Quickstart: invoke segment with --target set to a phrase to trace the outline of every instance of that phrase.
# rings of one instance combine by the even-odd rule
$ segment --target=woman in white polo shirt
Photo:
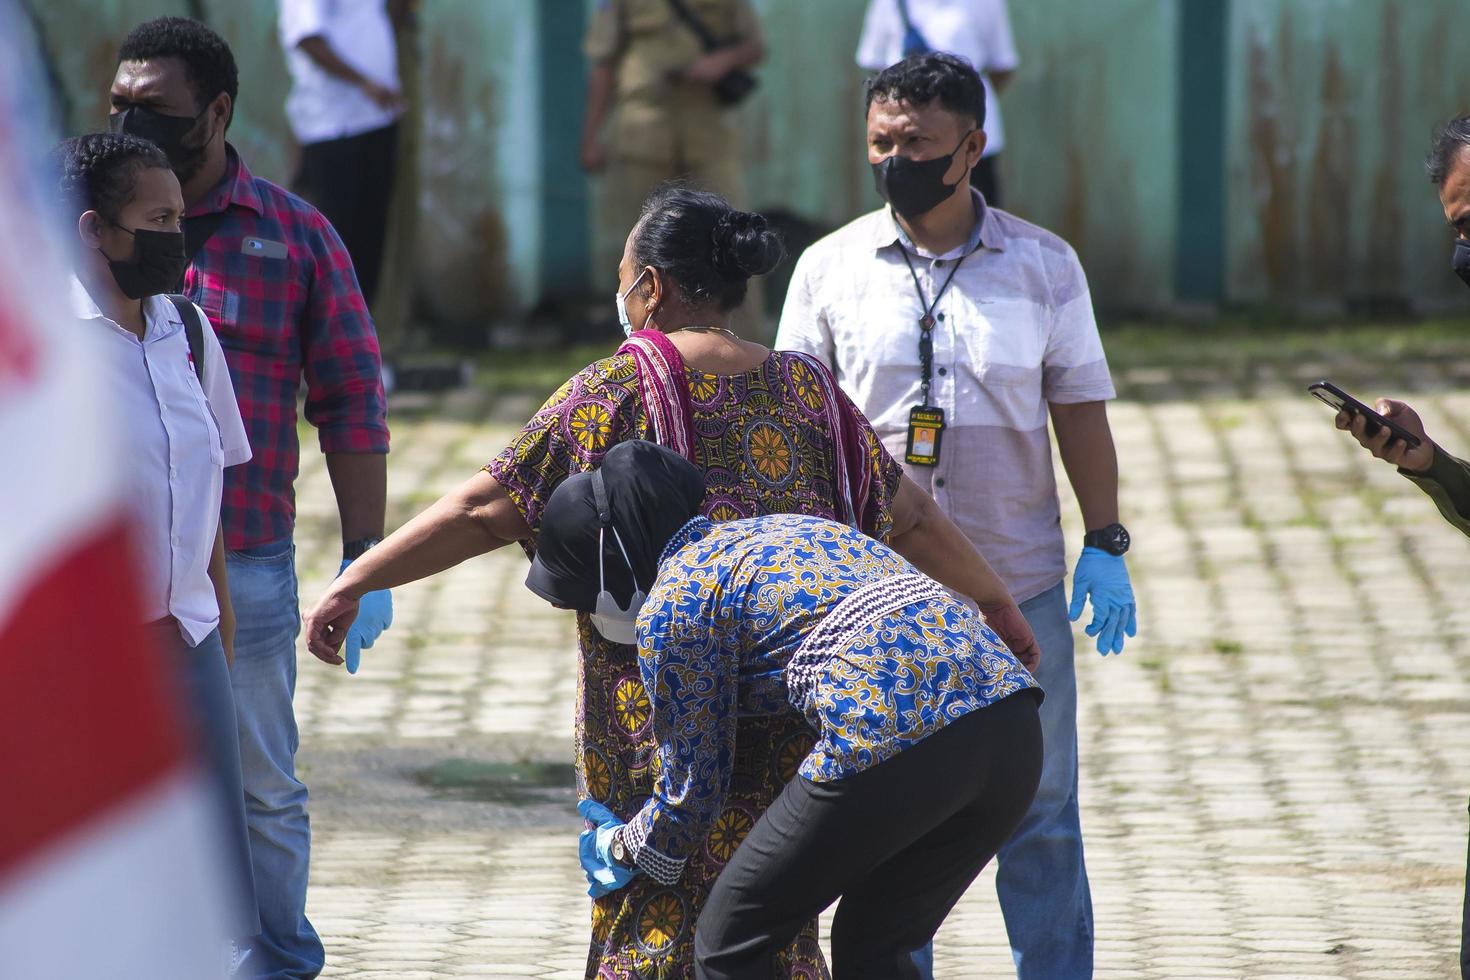
[[[244,940],[258,931],[251,878],[234,704],[229,675],[234,625],[226,578],[220,514],[224,467],[244,463],[251,455],[222,350],[204,314],[185,301],[178,305],[167,294],[180,280],[187,261],[181,228],[183,205],[180,186],[163,152],[151,142],[122,134],[92,134],[65,141],[57,150],[63,216],[78,236],[71,303],[78,325],[102,352],[122,433],[129,440],[126,491],[135,508],[135,545],[141,565],[145,628],[176,667],[183,698],[194,718],[199,753],[220,785],[229,870],[240,886],[239,907],[231,911],[230,934]],[[199,319],[186,328],[190,314]]]

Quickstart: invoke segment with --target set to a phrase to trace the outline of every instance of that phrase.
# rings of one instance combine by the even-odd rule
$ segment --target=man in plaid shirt
[[[222,514],[231,594],[238,620],[232,669],[261,932],[252,945],[249,971],[271,978],[315,978],[324,965],[324,947],[305,915],[310,843],[306,788],[293,772],[298,736],[292,705],[296,673],[295,640],[299,627],[293,541],[294,481],[298,470],[297,395],[303,374],[306,381],[305,417],[316,427],[337,500],[346,564],[377,542],[383,531],[388,440],[379,346],[347,252],[333,227],[312,206],[251,172],[225,137],[237,91],[237,68],[224,40],[197,21],[161,17],[136,27],[123,42],[111,91],[112,128],[152,139],[164,149],[183,189],[187,246],[193,256],[182,289],[208,313],[224,349],[254,456],[251,463],[227,470]],[[367,596],[348,640],[349,666],[391,621],[391,598],[386,591]]]

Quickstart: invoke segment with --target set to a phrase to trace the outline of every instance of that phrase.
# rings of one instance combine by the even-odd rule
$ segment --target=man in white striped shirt
[[[796,266],[775,346],[823,356],[910,476],[929,491],[1006,581],[1041,644],[1045,756],[1041,783],[1033,806],[1000,854],[997,884],[1019,977],[1067,980],[1092,976],[1093,925],[1077,802],[1076,687],[1070,622],[1090,599],[1094,615],[1087,629],[1101,653],[1119,653],[1136,630],[1134,603],[1124,556],[1130,542],[1118,518],[1118,466],[1104,404],[1114,393],[1082,269],[1073,250],[1057,236],[988,205],[967,179],[984,150],[984,89],[970,63],[949,54],[923,54],[882,71],[869,84],[867,134],[875,182],[890,206],[860,218],[807,249]],[[1047,424],[1048,413],[1088,532],[1074,578],[1070,611],[1064,591],[1065,551]]]

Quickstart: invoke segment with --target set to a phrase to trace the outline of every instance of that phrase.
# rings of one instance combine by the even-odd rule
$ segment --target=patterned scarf
[[[639,373],[641,398],[653,426],[655,441],[698,465],[692,450],[696,444],[688,379],[683,359],[671,341],[659,330],[649,329],[635,332],[617,352],[633,355]],[[855,407],[844,397],[826,364],[808,354],[790,352],[786,355],[799,357],[811,370],[823,394],[822,417],[835,442],[835,479],[838,514],[846,524],[861,529],[871,490],[871,466],[863,435],[864,427]]]

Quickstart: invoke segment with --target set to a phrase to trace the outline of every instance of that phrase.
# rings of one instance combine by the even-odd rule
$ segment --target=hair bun
[[[712,232],[712,265],[724,277],[730,279],[744,279],[765,274],[774,269],[784,256],[785,250],[780,236],[770,229],[763,215],[731,209],[717,219]]]

